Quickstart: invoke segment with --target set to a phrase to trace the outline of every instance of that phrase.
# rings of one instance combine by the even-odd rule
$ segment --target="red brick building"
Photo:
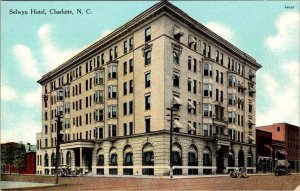
[[[273,161],[273,157],[272,140],[272,133],[270,132],[264,131],[257,129],[256,130],[256,150],[257,172],[264,172],[262,173],[272,172]]]
[[[299,157],[299,132],[300,128],[297,126],[291,124],[285,123],[274,123],[276,124],[265,126],[257,127],[256,129],[272,133],[272,143],[273,155],[274,159],[285,159],[289,161],[291,165],[291,168],[297,171],[299,171],[300,160]],[[258,146],[256,147],[258,147],[262,146],[257,144]]]

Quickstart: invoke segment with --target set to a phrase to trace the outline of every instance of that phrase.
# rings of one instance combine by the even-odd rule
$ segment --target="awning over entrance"
[[[74,142],[62,143],[60,147],[62,148],[60,149],[68,149],[83,148],[92,148],[90,149],[94,148],[94,143],[91,141],[78,141]]]

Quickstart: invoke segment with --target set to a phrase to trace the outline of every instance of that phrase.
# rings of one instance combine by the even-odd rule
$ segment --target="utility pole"
[[[55,184],[58,184],[58,167],[60,159],[59,148],[60,150],[60,145],[61,137],[60,130],[62,130],[62,123],[61,121],[62,117],[59,113],[56,117],[57,117],[57,121],[56,119],[57,125],[57,134],[56,149],[56,160],[55,169],[56,175]]]
[[[173,123],[174,119],[173,118],[175,114],[174,113],[176,110],[177,112],[177,109],[173,107],[168,108],[166,109],[170,111],[170,112],[171,113],[166,116],[170,116],[170,179],[174,178],[173,177],[173,150],[172,152],[173,148]]]

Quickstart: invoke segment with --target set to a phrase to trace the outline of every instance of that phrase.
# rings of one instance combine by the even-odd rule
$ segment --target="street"
[[[228,176],[210,177],[179,178],[178,177],[172,180],[168,179],[152,178],[136,178],[114,177],[67,177],[59,178],[59,185],[46,187],[26,188],[21,190],[65,190],[69,191],[80,190],[87,190],[91,191],[98,190],[154,190],[166,191],[173,190],[220,190],[294,190],[300,183],[300,174],[295,174],[288,176],[274,176],[274,174],[269,174],[267,175],[253,175],[248,178],[241,178],[235,179]],[[30,181],[35,182],[40,179],[42,182],[49,181],[53,181],[55,177],[37,176],[30,176]],[[21,181],[29,181],[27,177],[22,177]],[[13,181],[16,181],[16,174]],[[18,190],[16,189],[6,189],[9,190]]]

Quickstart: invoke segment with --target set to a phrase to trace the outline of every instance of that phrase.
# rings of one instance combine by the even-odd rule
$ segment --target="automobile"
[[[275,161],[275,166],[274,170],[275,176],[282,175],[289,175],[291,174],[291,170],[289,169],[290,163],[286,160],[279,160]]]

